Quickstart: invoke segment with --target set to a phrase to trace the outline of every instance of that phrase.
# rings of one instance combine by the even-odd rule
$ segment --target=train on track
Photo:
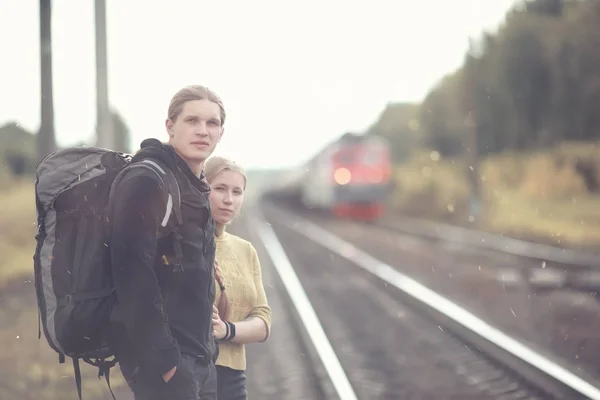
[[[265,192],[266,197],[277,200],[291,202],[307,208],[326,211],[339,218],[349,218],[365,220],[375,220],[384,215],[388,198],[392,190],[392,163],[389,142],[383,137],[346,133],[320,150],[307,162],[282,174],[272,182]]]

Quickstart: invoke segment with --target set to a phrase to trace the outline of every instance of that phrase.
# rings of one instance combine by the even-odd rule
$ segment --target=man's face
[[[199,176],[204,162],[214,151],[223,134],[223,129],[221,123],[219,106],[215,103],[208,100],[193,100],[185,103],[182,108],[181,112],[175,121],[167,120],[166,127],[170,137],[169,141],[179,155],[188,165],[193,172]]]

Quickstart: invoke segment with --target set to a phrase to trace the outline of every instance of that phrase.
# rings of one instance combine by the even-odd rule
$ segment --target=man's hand
[[[167,383],[169,382],[175,373],[177,368],[177,366],[176,366],[166,373],[162,375],[163,380]]]
[[[225,336],[226,332],[226,328],[225,324],[221,319],[218,312],[218,310],[213,304],[213,314],[212,318],[213,326],[213,334],[216,339],[223,339]]]

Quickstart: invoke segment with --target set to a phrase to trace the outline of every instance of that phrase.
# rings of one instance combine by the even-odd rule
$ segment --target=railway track
[[[440,223],[402,216],[394,215],[393,218],[384,218],[377,222],[378,226],[395,231],[448,242],[452,242],[466,246],[479,248],[525,258],[533,259],[571,268],[600,270],[600,253],[559,247],[545,244],[531,242],[497,234]]]
[[[482,231],[401,216],[396,216],[375,222],[377,226],[392,232],[409,234],[432,241],[444,242],[447,247],[452,247],[473,253],[492,253],[508,259],[518,260],[519,268],[509,275],[508,280],[519,280],[539,290],[546,290],[567,289],[588,292],[600,293],[600,253],[566,248],[531,242]]]
[[[506,264],[511,264],[505,275],[507,284],[524,283],[538,290],[560,290],[565,289],[600,294],[600,253],[587,250],[579,250],[532,242],[483,231],[394,214],[365,224],[368,228],[375,226],[386,231],[407,237],[418,238],[429,243],[476,256],[492,257],[496,260],[504,259]],[[306,210],[301,204],[279,201],[270,203],[307,216],[319,215],[319,218],[332,219],[331,214],[313,210]]]
[[[433,239],[396,230],[383,228],[378,224],[362,224],[351,221],[336,219],[322,213],[285,205],[283,209],[314,222],[371,254],[376,254],[381,260],[418,280],[434,290],[472,310],[478,315],[484,315],[493,323],[512,335],[549,350],[579,370],[586,371],[600,380],[600,365],[594,355],[600,353],[600,337],[596,334],[600,329],[600,271],[578,267],[560,266],[553,263],[465,244],[455,240]],[[277,204],[276,209],[283,208]]]
[[[323,400],[331,397],[327,392],[332,390],[330,384],[306,331],[281,278],[278,273],[254,227],[247,218],[241,218],[230,227],[230,231],[252,242],[257,251],[261,263],[262,279],[272,312],[272,330],[268,342],[247,346],[247,383],[248,397],[252,399],[275,400]]]
[[[508,336],[442,296],[320,227],[296,215],[266,207],[261,214],[252,210],[249,224],[255,231],[253,243],[260,239],[273,263],[303,324],[304,337],[314,349],[313,363],[320,364],[320,380],[327,398],[358,399],[600,399],[600,393],[589,377],[581,378],[542,354]]]

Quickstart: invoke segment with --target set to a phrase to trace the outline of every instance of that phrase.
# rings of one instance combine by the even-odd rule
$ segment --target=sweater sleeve
[[[260,262],[256,250],[253,245],[249,243],[249,247],[253,275],[253,279],[257,294],[256,301],[249,316],[252,317],[257,317],[263,320],[267,329],[267,335],[265,341],[270,336],[271,330],[271,309],[268,303],[262,279],[262,272]]]
[[[110,247],[111,264],[118,305],[121,311],[128,335],[143,365],[154,374],[164,374],[177,365],[180,355],[179,349],[170,332],[165,309],[154,267],[157,247],[157,234],[162,214],[166,211],[160,187],[156,179],[142,172],[132,171],[115,189],[114,196],[111,202],[113,208]]]

